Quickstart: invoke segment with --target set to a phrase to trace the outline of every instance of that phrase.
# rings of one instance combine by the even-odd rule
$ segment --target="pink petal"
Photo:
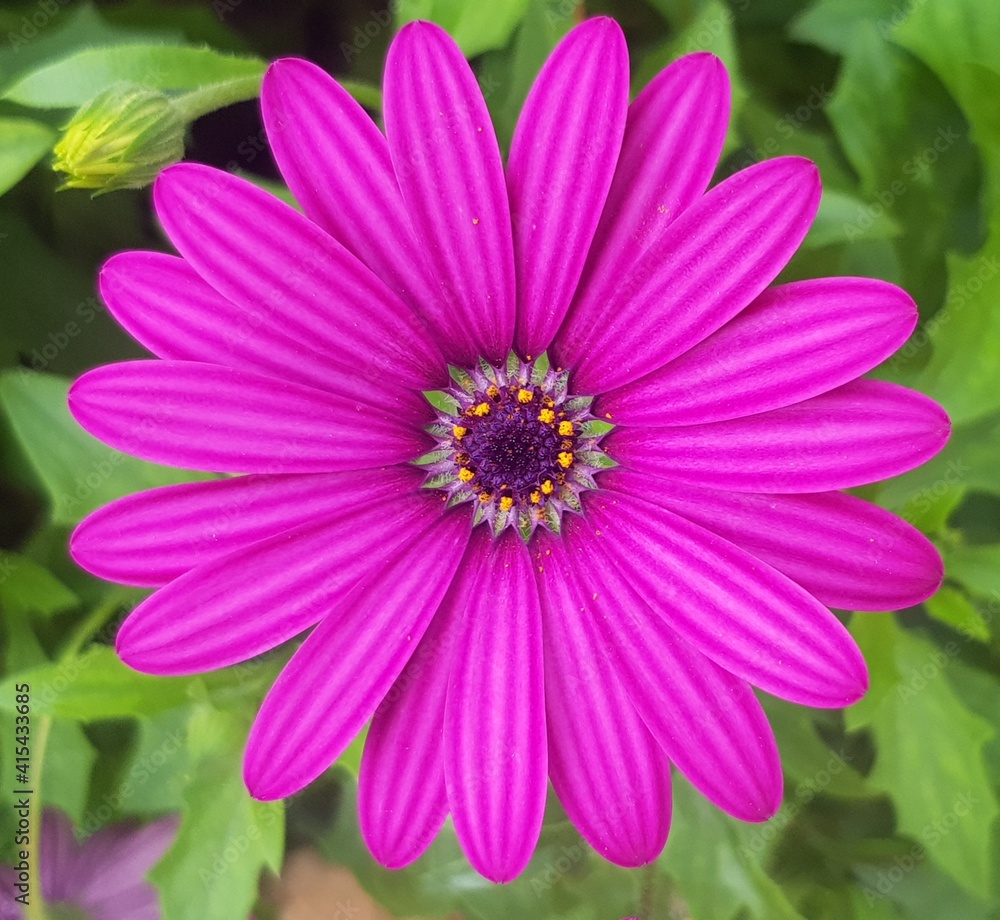
[[[359,404],[356,400],[261,374],[195,362],[135,361],[100,367],[81,376],[69,390],[69,406],[76,420],[95,437],[122,451],[152,462],[208,471],[306,473],[348,470],[409,461],[426,448],[424,435],[411,426],[415,419],[403,419],[389,411]]]
[[[842,707],[859,700],[868,685],[866,664],[852,637],[834,615],[798,585],[738,547],[668,511],[618,492],[603,490],[593,495],[585,507],[595,537],[585,549],[606,545],[624,579],[648,602],[670,628],[723,668],[766,691],[787,700],[815,707]]]
[[[916,305],[900,287],[866,278],[825,278],[779,286],[765,291],[753,304],[704,341],[660,369],[601,397],[600,414],[609,413],[619,425],[692,425],[737,418],[787,406],[835,388],[863,374],[895,352],[907,340],[917,321]]]
[[[611,19],[596,16],[573,29],[548,58],[523,107],[513,139],[507,169],[507,182],[514,227],[514,245],[518,284],[517,349],[524,355],[538,355],[547,347],[562,320],[575,291],[613,178],[624,131],[629,89],[628,51],[620,27]]]
[[[373,273],[314,223],[275,197],[244,180],[218,170],[185,162],[162,171],[153,189],[157,213],[172,242],[191,265],[220,294],[260,316],[261,322],[276,326],[291,337],[332,358],[364,380],[378,380],[389,373],[401,384],[425,389],[441,382],[443,358],[418,318]]]
[[[701,487],[684,486],[666,479],[657,479],[652,489],[648,478],[611,470],[601,484],[648,500],[680,515],[744,549],[801,585],[824,605],[850,610],[896,610],[918,604],[936,592],[943,578],[942,560],[934,545],[915,528],[889,512],[854,497],[836,492],[800,495],[774,495],[722,492]]]
[[[448,690],[445,723],[445,770],[449,799],[459,843],[475,869],[494,882],[506,882],[517,876],[528,863],[540,833],[546,794],[547,760],[544,704],[542,623],[531,560],[524,544],[510,533],[496,541],[483,529],[478,530],[463,567],[479,574],[465,608],[465,625],[456,650]]]
[[[800,403],[745,418],[687,427],[618,429],[604,443],[615,459],[629,468],[690,485],[701,485],[735,491],[791,493],[825,491],[854,487],[898,475],[920,465],[940,451],[950,435],[949,420],[942,408],[924,395],[884,381],[859,380]]]
[[[173,675],[196,673],[222,667],[262,654],[301,633],[337,609],[343,596],[362,579],[385,567],[399,547],[424,541],[442,512],[439,500],[425,495],[401,496],[388,491],[382,501],[345,509],[337,518],[311,521],[205,564],[176,579],[139,605],[120,627],[116,642],[119,656],[134,669],[152,674]]]
[[[510,214],[501,158],[492,123],[476,78],[455,42],[440,27],[423,21],[404,26],[389,48],[384,77],[384,115],[393,167],[431,276],[437,280],[440,305],[435,311],[447,314],[455,339],[462,335],[467,345],[449,359],[470,364],[478,355],[497,362],[506,357],[512,343],[516,296]]]
[[[782,791],[782,776],[778,749],[762,708],[748,685],[694,650],[633,591],[630,575],[619,565],[619,547],[603,538],[603,533],[576,518],[567,535],[564,559],[583,590],[585,606],[600,626],[611,657],[635,706],[666,754],[701,792],[726,812],[747,821],[764,821],[778,809]],[[694,615],[704,619],[704,609]]]
[[[100,293],[117,321],[158,358],[211,363],[258,372],[347,395],[373,406],[389,406],[400,412],[418,412],[423,400],[414,391],[404,388],[389,375],[365,381],[360,387],[357,372],[295,340],[269,321],[256,306],[241,306],[221,296],[182,259],[157,252],[126,252],[114,256],[101,268]]]
[[[785,157],[757,164],[730,177],[682,213],[621,279],[609,298],[573,306],[555,341],[558,363],[574,370],[573,387],[577,392],[598,394],[646,375],[697,344],[747,306],[779,273],[804,237],[818,208],[820,189],[818,171],[810,161],[795,157]]]
[[[549,769],[555,790],[573,824],[598,853],[616,864],[633,867],[645,864],[659,856],[668,836],[671,806],[669,761],[633,707],[615,666],[607,659],[605,643],[576,574],[569,568],[561,539],[542,536],[535,554],[545,639],[545,700],[549,745]]]
[[[702,196],[710,182],[723,147],[730,113],[730,86],[725,67],[719,59],[708,53],[695,53],[674,62],[648,84],[629,107],[624,139],[614,178],[594,240],[578,295],[581,311],[595,310],[612,296],[622,278],[646,250],[657,244],[661,235],[678,215]]]
[[[306,214],[381,278],[387,286],[425,317],[438,343],[449,351],[461,350],[464,337],[456,336],[427,275],[418,241],[406,211],[393,168],[386,140],[366,111],[335,80],[318,67],[304,60],[288,58],[273,62],[264,78],[260,105],[269,143],[284,178]]]
[[[362,834],[374,857],[389,868],[401,868],[418,858],[432,842],[449,811],[445,778],[443,740],[447,688],[465,611],[475,588],[475,553],[470,547],[465,556],[473,561],[462,566],[414,655],[376,711],[365,742],[358,787],[358,802]]]
[[[199,566],[299,526],[305,517],[314,522],[351,518],[375,504],[386,514],[402,494],[417,492],[424,476],[416,470],[397,467],[386,470],[308,475],[255,475],[162,487],[124,497],[101,508],[85,519],[73,533],[70,546],[74,560],[89,572],[106,580],[142,586],[160,586]]]
[[[441,515],[432,530],[393,553],[389,559],[361,581],[316,628],[290,660],[265,699],[249,735],[244,765],[244,778],[251,795],[260,800],[273,800],[294,794],[326,770],[360,732],[403,669],[438,608],[459,565],[469,537],[469,525],[465,514]]]
[[[179,823],[177,817],[169,817],[140,828],[129,822],[106,826],[85,840],[78,860],[79,886],[77,903],[92,909],[95,917],[107,916],[100,910],[118,909],[110,916],[133,916],[122,911],[123,905],[128,904],[150,909],[158,908],[157,890],[146,879],[147,874],[164,856],[175,840]]]

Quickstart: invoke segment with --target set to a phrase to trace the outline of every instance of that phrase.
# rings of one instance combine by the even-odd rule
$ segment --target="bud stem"
[[[194,90],[173,99],[173,104],[178,114],[185,123],[189,123],[208,113],[235,103],[255,98],[260,94],[261,76],[260,75],[241,77]]]

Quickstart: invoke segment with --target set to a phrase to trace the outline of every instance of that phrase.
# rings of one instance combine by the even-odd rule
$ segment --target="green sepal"
[[[535,385],[539,385],[543,382],[549,371],[550,367],[550,360],[546,352],[544,352],[536,358],[533,365],[531,376],[531,383]]]
[[[423,391],[423,395],[431,405],[439,411],[457,418],[462,414],[462,408],[456,399],[447,392],[438,390],[431,390],[429,391]]]
[[[497,384],[496,370],[484,358],[479,358],[478,363],[482,373],[492,384]]]
[[[577,465],[574,469],[574,477],[577,484],[584,489],[589,490],[596,490],[598,486],[590,471],[585,467],[581,465]]]
[[[492,524],[492,531],[495,538],[500,536],[507,524],[509,516],[509,512],[504,510],[498,510],[494,516]]]
[[[514,351],[511,351],[506,360],[506,371],[508,378],[512,378],[519,379],[521,368],[521,362],[517,355]]]
[[[451,456],[452,451],[448,449],[438,449],[425,454],[411,462],[418,466],[427,466],[447,459]]]
[[[471,491],[457,491],[450,494],[445,506],[447,508],[451,508],[475,498],[475,493]]]
[[[449,365],[448,370],[450,376],[460,388],[470,395],[474,395],[476,391],[476,386],[471,376],[465,371],[455,366]]]
[[[561,518],[559,513],[552,505],[547,503],[544,509],[542,521],[547,528],[555,534],[559,535],[561,532]]]
[[[560,498],[569,509],[577,513],[582,513],[582,506],[579,497],[573,489],[566,487],[561,490],[560,494]]]
[[[601,437],[607,434],[616,427],[614,424],[598,419],[593,419],[581,425],[580,434],[585,438]]]
[[[533,526],[531,512],[525,509],[519,510],[517,524],[519,533],[522,539],[526,542],[529,540],[533,532]]]
[[[485,520],[486,512],[485,504],[479,501],[476,501],[476,506],[473,512],[473,526],[477,526]]]
[[[433,423],[425,426],[425,430],[430,434],[436,438],[449,438],[453,436],[452,427],[441,423]]]
[[[553,382],[553,390],[551,394],[556,401],[558,402],[564,399],[568,389],[568,381],[569,375],[566,371],[557,375]]]
[[[440,489],[455,482],[458,478],[457,473],[453,472],[447,472],[434,476],[423,483],[422,488],[427,489]]]
[[[579,396],[571,399],[564,403],[564,408],[567,412],[574,413],[586,410],[593,404],[594,397],[588,396]]]
[[[577,454],[577,458],[583,463],[592,468],[599,469],[610,469],[618,466],[618,463],[601,450],[592,450],[590,451],[582,451]]]

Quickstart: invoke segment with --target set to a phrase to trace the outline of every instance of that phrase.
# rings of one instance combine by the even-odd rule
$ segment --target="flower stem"
[[[86,642],[92,638],[129,596],[129,591],[119,588],[111,591],[102,603],[98,605],[87,615],[70,635],[57,657],[58,663],[65,663],[75,657]],[[31,807],[28,817],[28,839],[33,842],[33,858],[28,863],[28,884],[31,895],[24,913],[24,920],[46,920],[47,915],[41,884],[41,808]],[[54,717],[46,713],[38,718],[31,758],[28,769],[28,785],[35,802],[41,803],[42,776],[44,759]]]
[[[191,122],[208,113],[235,103],[255,98],[259,95],[262,76],[257,75],[236,78],[197,89],[177,97],[173,101],[174,107],[185,122]]]
[[[33,858],[29,860],[28,871],[28,889],[30,893],[24,914],[25,920],[45,920],[46,915],[41,886],[40,856],[41,808],[33,807],[29,810],[27,835],[31,845]],[[44,715],[38,719],[36,731],[36,740],[33,746],[33,754],[28,771],[28,789],[32,790],[32,794],[35,802],[41,802],[40,793],[44,755],[52,724],[52,716]]]

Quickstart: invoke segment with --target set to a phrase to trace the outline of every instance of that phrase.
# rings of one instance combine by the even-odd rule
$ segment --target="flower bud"
[[[162,169],[182,159],[184,152],[185,121],[170,98],[163,93],[133,84],[121,83],[109,87],[80,108],[65,128],[62,137],[53,150],[57,156],[52,168],[68,175],[63,188],[97,189],[97,194],[118,189],[143,187],[151,183]]]

